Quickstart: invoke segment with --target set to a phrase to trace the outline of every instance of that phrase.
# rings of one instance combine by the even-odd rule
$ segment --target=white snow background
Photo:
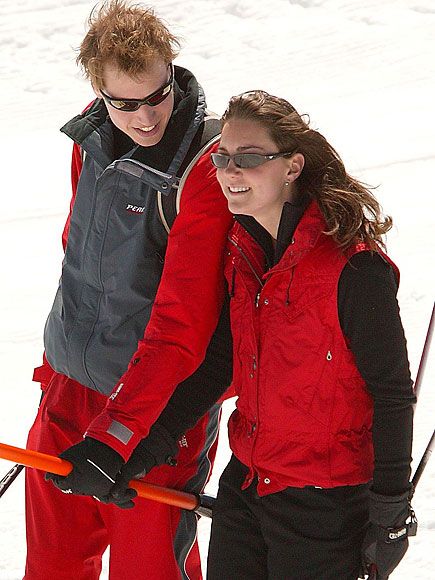
[[[435,167],[435,49],[435,0],[159,0],[154,7],[172,29],[183,37],[183,50],[176,62],[192,70],[205,88],[210,108],[222,114],[230,95],[258,87],[289,99],[301,113],[310,113],[312,127],[319,129],[338,150],[351,173],[378,188],[377,195],[387,213],[392,214],[396,225],[387,238],[389,253],[401,269],[400,305],[407,338],[412,372],[415,378],[434,299]],[[41,362],[43,326],[57,286],[62,256],[60,238],[70,199],[69,166],[71,143],[57,129],[78,112],[94,97],[75,64],[75,52],[85,31],[86,18],[94,3],[87,0],[0,0],[0,73],[1,91],[0,122],[1,131],[0,148],[2,193],[0,199],[0,364],[1,372],[0,441],[23,447],[39,401],[38,385],[31,382],[32,370]],[[434,579],[435,518],[434,489],[435,458],[429,463],[417,489],[414,505],[419,521],[419,532],[393,579]],[[0,580],[22,579],[25,558],[24,491],[22,474],[0,501]],[[415,418],[414,463],[416,467],[434,427],[435,345],[431,352]],[[216,493],[218,476],[229,456],[224,422],[215,472],[207,490]],[[200,542],[205,555],[210,523],[203,519],[200,524]],[[0,478],[13,464],[0,460]],[[101,576],[107,578],[107,564]]]

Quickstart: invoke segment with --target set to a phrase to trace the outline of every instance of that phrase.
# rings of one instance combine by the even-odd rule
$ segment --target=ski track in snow
[[[159,0],[155,9],[184,40],[178,63],[194,71],[207,92],[209,108],[221,113],[231,95],[258,87],[288,98],[302,113],[309,112],[312,126],[325,133],[354,175],[375,186],[385,211],[393,215],[395,225],[387,240],[389,252],[401,269],[400,306],[407,339],[412,373],[415,378],[434,298],[434,252],[435,206],[433,192],[435,169],[435,118],[433,111],[435,80],[435,8],[433,0],[273,0],[184,0]],[[39,398],[39,386],[31,382],[32,370],[41,361],[43,325],[57,286],[62,256],[60,238],[69,202],[69,141],[57,129],[94,97],[77,69],[74,51],[83,36],[87,16],[94,3],[86,0],[0,0],[0,81],[5,104],[0,109],[0,152],[3,162],[3,194],[0,199],[0,242],[2,271],[0,317],[0,360],[3,369],[0,420],[0,441],[23,447]],[[414,501],[420,527],[407,556],[392,578],[433,579],[435,532],[434,458],[422,477]],[[0,530],[2,541],[0,556],[0,580],[17,580],[22,577],[25,557],[23,482],[22,475],[0,502]],[[435,364],[432,349],[415,417],[414,470],[433,431]],[[233,401],[225,404],[216,468],[206,491],[216,493],[219,474],[229,457],[225,426]],[[202,553],[205,558],[210,522],[202,518],[199,535]],[[0,477],[12,464],[0,460]],[[102,579],[108,578],[106,556]]]

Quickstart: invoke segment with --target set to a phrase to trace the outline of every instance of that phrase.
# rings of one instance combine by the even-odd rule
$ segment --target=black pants
[[[214,509],[208,559],[207,580],[356,580],[360,569],[360,555],[361,545],[368,519],[368,485],[350,486],[328,489],[318,489],[313,487],[291,488],[263,497],[256,495],[256,481],[247,490],[240,490],[248,469],[233,456],[221,477],[218,495]]]

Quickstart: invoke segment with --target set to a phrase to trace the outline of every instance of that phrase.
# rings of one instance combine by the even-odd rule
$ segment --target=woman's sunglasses
[[[174,69],[172,63],[169,65],[170,71],[170,77],[168,81],[158,89],[143,99],[131,99],[127,98],[123,99],[117,98],[112,98],[100,89],[100,92],[105,102],[106,102],[114,108],[123,112],[133,112],[138,110],[141,106],[146,105],[154,107],[163,102],[169,95],[173,87],[174,77]]]
[[[219,153],[211,153],[211,159],[214,166],[219,169],[224,169],[228,167],[230,160],[233,161],[234,165],[238,168],[244,169],[257,167],[267,162],[268,161],[283,157],[292,155],[295,152],[287,152],[281,153],[263,155],[252,153],[245,153],[230,155]]]

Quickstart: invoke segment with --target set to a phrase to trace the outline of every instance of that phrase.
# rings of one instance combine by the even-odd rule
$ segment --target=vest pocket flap
[[[328,277],[328,281],[321,283],[315,281],[298,284],[298,286],[293,286],[289,284],[286,288],[282,288],[282,298],[285,305],[283,311],[288,319],[292,320],[296,318],[302,313],[315,305],[322,300],[330,300],[336,289],[336,285]]]

